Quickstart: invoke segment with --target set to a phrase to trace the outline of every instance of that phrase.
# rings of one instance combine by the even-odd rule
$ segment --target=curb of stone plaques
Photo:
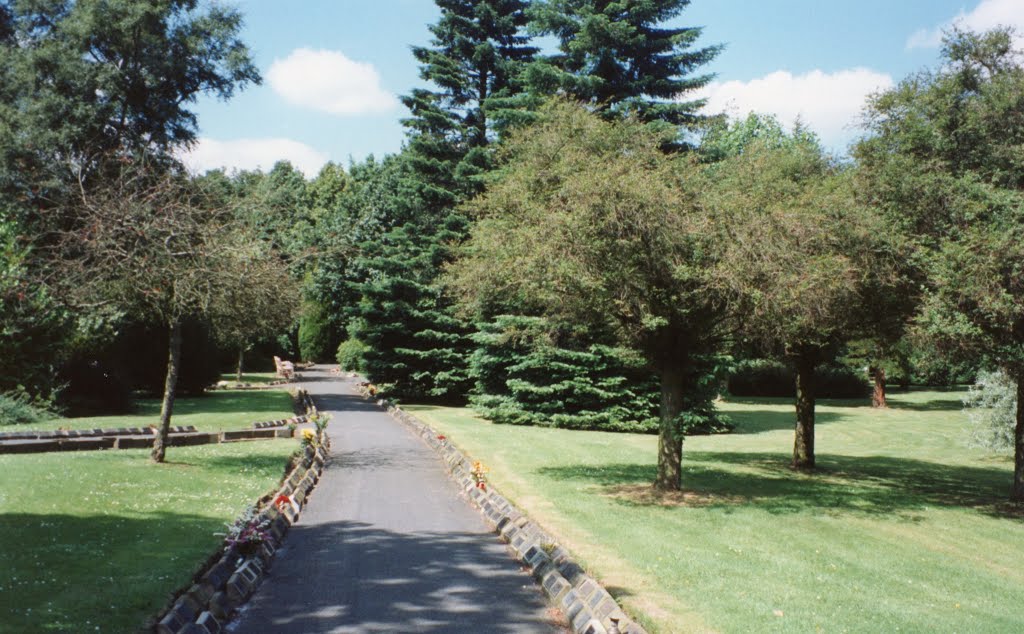
[[[553,538],[493,488],[480,489],[472,472],[472,462],[443,436],[424,422],[387,400],[375,399],[361,385],[360,390],[365,398],[373,400],[393,417],[416,431],[443,459],[451,476],[460,486],[464,494],[478,507],[500,536],[511,548],[520,562],[527,566],[551,603],[562,610],[571,624],[572,631],[578,634],[608,634],[614,626],[623,634],[647,634],[645,629],[626,615],[612,596],[594,579],[585,572]]]
[[[248,601],[269,571],[274,558],[289,528],[298,521],[301,512],[322,474],[329,453],[330,439],[324,432],[319,432],[317,447],[308,444],[276,492],[257,501],[259,517],[269,522],[270,539],[262,543],[256,553],[244,556],[233,546],[213,555],[193,578],[192,584],[181,592],[166,609],[159,614],[150,630],[158,634],[220,634],[237,610]]]

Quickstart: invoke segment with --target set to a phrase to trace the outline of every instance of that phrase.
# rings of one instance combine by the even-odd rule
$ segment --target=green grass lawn
[[[261,372],[257,373],[243,373],[241,383],[245,383],[255,385],[268,383],[281,379],[275,372]],[[230,384],[237,384],[237,374],[233,372],[229,373],[225,373],[221,375],[221,380],[226,381]]]
[[[286,418],[294,415],[291,396],[284,390],[218,390],[199,397],[184,397],[176,399],[171,424],[183,426],[193,425],[200,431],[217,431],[250,428],[253,422]],[[139,399],[136,404],[135,413],[128,415],[79,418],[61,418],[45,422],[14,426],[0,426],[0,430],[15,430],[19,429],[50,430],[59,428],[78,429],[132,427],[141,427],[158,424],[161,404],[160,399]]]
[[[299,445],[292,439],[168,449],[168,462],[160,466],[149,462],[147,450],[101,451],[0,456],[0,559],[3,563],[0,586],[0,632],[135,632],[167,602],[170,593],[188,583],[196,568],[217,549],[225,524],[238,516],[245,507],[272,489],[282,476],[289,456]]]
[[[817,441],[818,473],[806,476],[788,469],[793,441],[793,407],[783,399],[742,399],[721,405],[738,425],[734,434],[686,440],[683,493],[656,496],[649,487],[655,475],[656,437],[494,425],[477,419],[466,409],[408,406],[472,456],[489,464],[491,482],[561,539],[581,562],[641,621],[654,632],[1024,632],[1024,522],[1022,509],[1005,504],[1012,477],[1012,461],[963,446],[965,421],[957,392],[919,392],[892,395],[891,409],[881,411],[853,402],[822,402],[818,409]]]

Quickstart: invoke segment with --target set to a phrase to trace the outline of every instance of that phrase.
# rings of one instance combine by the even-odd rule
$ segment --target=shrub
[[[795,371],[788,365],[779,361],[768,359],[753,359],[739,362],[729,377],[727,387],[730,395],[743,397],[750,396],[795,397]],[[869,394],[870,387],[863,373],[855,369],[844,366],[819,366],[815,372],[814,390],[816,398],[862,398]]]
[[[11,425],[35,423],[55,417],[54,413],[47,408],[45,404],[34,400],[24,391],[12,391],[5,393],[0,393],[0,425]]]
[[[327,311],[321,304],[314,302],[306,302],[299,324],[298,335],[299,354],[302,361],[326,362],[330,360],[333,348],[332,343],[337,340],[334,336]]]
[[[365,344],[358,340],[354,339],[348,339],[340,344],[337,349],[336,359],[342,369],[347,371],[360,372],[364,370],[363,364],[364,354],[367,348]]]
[[[470,359],[470,371],[476,382],[476,391],[469,401],[477,412],[496,423],[557,427],[561,428],[624,432],[657,433],[658,426],[660,390],[657,378],[637,355],[627,350],[598,344],[577,342],[573,348],[554,345],[549,339],[543,319],[523,316],[500,316],[472,336],[477,347]],[[693,407],[684,423],[688,434],[714,433],[729,430],[728,421],[709,408]],[[715,382],[709,373],[709,384]]]
[[[1014,433],[1016,422],[1016,386],[1011,378],[1001,370],[980,372],[974,384],[969,389],[968,395],[963,399],[964,409],[970,423],[970,444],[976,446],[995,451],[1011,450],[1014,445]]]

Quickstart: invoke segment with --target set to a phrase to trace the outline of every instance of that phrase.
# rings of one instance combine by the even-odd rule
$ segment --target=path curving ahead
[[[382,632],[552,633],[565,630],[553,623],[543,595],[469,503],[459,496],[457,486],[448,479],[439,457],[406,427],[357,395],[354,384],[319,367],[302,373],[303,385],[313,396],[319,409],[333,414],[328,430],[333,448],[322,477],[298,523],[291,528],[267,578],[228,630],[236,633],[307,632],[355,633]]]

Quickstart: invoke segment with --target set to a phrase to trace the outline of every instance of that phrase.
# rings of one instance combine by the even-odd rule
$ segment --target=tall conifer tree
[[[409,203],[410,214],[373,242],[364,244],[364,266],[369,278],[361,287],[362,300],[353,312],[353,336],[369,345],[365,368],[372,379],[389,385],[392,394],[401,398],[459,400],[467,394],[470,383],[467,367],[470,326],[453,317],[449,303],[434,283],[443,264],[451,258],[451,246],[464,238],[468,221],[455,210],[459,203],[480,190],[479,176],[491,166],[487,145],[495,138],[503,120],[504,104],[498,100],[509,97],[521,68],[534,54],[524,35],[527,3],[521,0],[436,0],[442,16],[430,29],[434,36],[430,47],[415,47],[412,52],[421,65],[421,77],[432,84],[431,89],[417,89],[403,99],[412,115],[403,122],[409,131],[409,141],[401,159],[408,163],[395,193]]]
[[[634,112],[643,122],[657,121],[679,126],[693,125],[702,118],[696,113],[703,104],[702,100],[684,100],[686,94],[705,86],[711,80],[712,74],[692,74],[713,59],[721,50],[720,46],[695,47],[702,32],[700,27],[663,27],[664,23],[678,17],[689,4],[690,0],[541,0],[532,8],[533,28],[539,33],[556,37],[559,41],[559,52],[534,65],[529,74],[532,86],[545,92],[563,91],[577,98],[593,104],[611,118]]]

